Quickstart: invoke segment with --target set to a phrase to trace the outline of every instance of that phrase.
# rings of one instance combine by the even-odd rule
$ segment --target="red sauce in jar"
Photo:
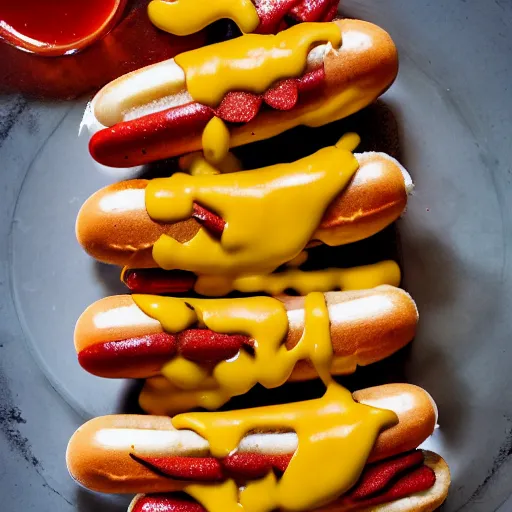
[[[0,0],[0,34],[11,43],[17,46],[36,53],[49,53],[50,48],[54,49],[53,54],[63,54],[79,49],[92,42],[106,33],[112,26],[118,10],[124,7],[125,0]]]
[[[147,15],[147,0],[130,0],[125,10],[120,7],[117,13],[123,18],[118,20],[116,16],[110,33],[82,51],[73,55],[50,58],[43,58],[38,54],[19,51],[16,47],[1,41],[3,34],[0,25],[0,94],[9,93],[20,93],[41,99],[70,99],[96,90],[115,78],[139,68],[173,57],[179,53],[203,46],[206,41],[206,35],[204,31],[192,36],[182,37],[173,36],[157,29],[150,21]],[[0,6],[7,2],[24,1],[22,0],[0,0]]]

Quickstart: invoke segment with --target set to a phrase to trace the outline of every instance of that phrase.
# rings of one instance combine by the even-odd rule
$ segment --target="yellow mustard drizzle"
[[[228,152],[222,160],[214,166],[208,163],[202,152],[193,152],[184,156],[179,159],[179,166],[182,171],[187,172],[193,176],[197,176],[206,174],[209,175],[237,172],[242,170],[242,164],[233,153]]]
[[[252,171],[222,175],[204,175],[192,176],[178,173],[169,178],[152,179],[145,190],[147,212],[154,220],[164,222],[176,222],[191,217],[194,201],[221,216],[227,224],[220,240],[213,237],[204,229],[200,229],[194,238],[183,244],[166,235],[162,235],[153,247],[153,258],[160,267],[169,270],[175,269],[188,270],[200,275],[221,275],[231,278],[250,273],[266,274],[300,254],[315,232],[328,205],[345,187],[358,168],[358,162],[344,144],[353,145],[352,137],[343,137],[336,146],[324,148],[312,155],[290,164],[280,164]]]
[[[328,310],[322,293],[312,293],[305,298],[305,327],[301,338],[295,347],[289,350],[283,345],[288,329],[288,320],[285,308],[279,300],[268,297],[257,297],[233,299],[183,299],[144,295],[133,295],[134,302],[148,315],[158,320],[168,333],[179,332],[198,323],[216,332],[228,334],[244,334],[254,340],[254,356],[241,349],[235,358],[218,363],[210,372],[203,367],[180,356],[173,359],[163,367],[161,372],[172,385],[166,389],[167,394],[175,388],[189,392],[186,398],[179,397],[180,405],[188,398],[190,408],[199,406],[209,409],[216,409],[232,397],[246,393],[258,383],[268,388],[278,387],[288,380],[298,360],[310,360],[319,373],[325,370],[324,379],[330,376],[330,365],[333,358]],[[172,394],[167,401],[167,408],[173,411]]]
[[[192,484],[185,487],[185,491],[196,499],[210,512],[269,512],[276,509],[295,511],[311,510],[331,502],[355,484],[363,469],[379,432],[397,422],[397,418],[394,412],[375,408],[356,403],[348,390],[333,382],[329,382],[324,396],[318,399],[304,402],[259,408],[216,413],[188,413],[175,416],[172,424],[178,429],[191,429],[209,441],[211,455],[221,458],[235,452],[242,438],[250,431],[263,430],[289,429],[296,432],[298,439],[298,447],[288,467],[278,481],[273,472],[262,479],[248,483],[240,493],[231,479],[219,484]]]
[[[226,156],[229,150],[230,144],[230,135],[229,130],[223,120],[217,117],[213,117],[208,123],[205,128],[202,135],[202,144],[204,156],[207,162],[213,165],[219,164]]]
[[[216,393],[210,393],[211,390],[218,389],[216,383],[212,377],[205,379],[202,383],[200,388],[185,390],[174,385],[165,376],[161,375],[146,379],[142,390],[139,396],[139,404],[142,409],[149,414],[171,416],[181,412],[195,409],[199,407],[210,410],[215,410],[221,407],[225,402],[225,398]],[[218,402],[214,401],[218,396]]]
[[[175,35],[182,36],[189,35],[197,32],[214,22],[221,19],[231,19],[237,24],[241,31],[246,33],[253,32],[259,25],[259,17],[252,0],[152,0],[148,7],[148,15],[152,23],[160,29]]]
[[[246,34],[238,38],[183,53],[175,57],[175,62],[184,70],[188,91],[194,100],[200,103],[214,107],[218,105],[229,91],[247,91],[259,94],[264,92],[274,83],[282,79],[300,76],[305,70],[308,53],[313,45],[330,42],[336,49],[341,43],[341,33],[337,24],[330,23],[305,23],[299,24],[275,35]]]
[[[210,175],[216,175],[221,173],[221,170],[219,169],[219,165],[215,166],[212,165],[207,161],[202,152],[193,152],[181,158],[179,163],[180,169],[188,173],[193,176]]]
[[[184,156],[179,159],[179,166],[181,170],[187,172],[193,176],[208,175],[214,175],[222,173],[226,173],[237,172],[241,170],[241,163],[233,154],[229,152],[230,142],[230,132],[226,125],[220,118],[214,117],[208,123],[203,131],[202,138],[202,142],[203,152],[193,152]]]
[[[273,295],[278,295],[289,289],[296,290],[301,296],[315,291],[324,292],[338,289],[344,291],[366,289],[385,284],[396,286],[400,285],[401,275],[400,268],[396,262],[389,260],[374,264],[349,268],[334,268],[304,271],[292,268],[276,273],[262,274],[254,274],[235,277],[227,275],[199,275],[193,289],[198,293],[205,296],[225,295],[233,291],[248,293],[264,292]]]

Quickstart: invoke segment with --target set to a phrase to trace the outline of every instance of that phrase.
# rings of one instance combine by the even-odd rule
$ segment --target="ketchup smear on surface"
[[[118,2],[113,0],[22,0],[22,1],[0,0],[0,21],[11,27],[10,33],[16,31],[21,39],[31,38],[36,45],[38,41],[45,45],[58,46],[71,45],[97,31],[110,17]]]

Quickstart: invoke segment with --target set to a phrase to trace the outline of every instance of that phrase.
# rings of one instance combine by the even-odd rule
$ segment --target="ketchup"
[[[16,46],[36,53],[59,54],[71,53],[93,42],[103,35],[112,27],[115,20],[125,4],[125,0],[0,0],[0,35]]]
[[[147,0],[130,0],[124,10],[121,5],[111,20],[112,28],[110,33],[79,53],[51,58],[43,58],[38,54],[53,55],[58,54],[57,47],[45,47],[45,49],[33,49],[40,54],[23,52],[11,45],[2,42],[2,37],[9,40],[13,45],[27,47],[19,39],[15,40],[0,24],[0,94],[16,92],[43,99],[70,99],[96,90],[115,78],[141,67],[173,57],[177,54],[204,45],[206,37],[204,32],[188,37],[177,37],[158,30],[150,21],[147,15]],[[17,2],[25,8],[29,5],[47,5],[46,0],[0,0],[0,20],[8,18],[2,14],[14,11],[13,5]],[[75,3],[80,6],[87,6],[87,0],[67,0],[70,6]],[[91,0],[90,5],[99,5],[101,0]],[[116,0],[103,0],[106,5],[112,5]]]

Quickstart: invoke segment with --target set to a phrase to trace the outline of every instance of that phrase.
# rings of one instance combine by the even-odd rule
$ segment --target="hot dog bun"
[[[105,128],[92,136],[90,147],[91,156],[101,164],[114,167],[130,167],[194,151],[201,149],[201,131],[212,115],[199,115],[196,122],[183,121],[183,130],[170,129],[166,116],[151,120],[149,115],[165,111],[172,117],[174,107],[186,105],[196,108],[186,88],[184,71],[171,59],[166,61],[128,74],[107,85],[94,97],[94,118],[84,118],[85,125]],[[250,122],[239,126],[231,126],[231,148],[269,138],[298,125],[319,126],[347,116],[363,108],[372,102],[390,86],[397,75],[398,59],[396,47],[388,34],[377,26],[363,21],[346,19],[335,21],[342,34],[342,46],[335,50],[323,44],[321,51],[313,49],[308,58],[308,66],[323,65],[325,72],[325,82],[319,93],[299,103],[289,111],[268,110],[262,111]],[[329,113],[321,111],[326,99],[335,96],[339,97],[336,107]]]
[[[345,373],[355,371],[357,365],[364,366],[384,359],[407,344],[414,337],[418,316],[414,301],[404,290],[383,284],[375,289],[355,291],[325,293],[331,324],[331,336],[335,358],[332,369],[334,374]],[[164,355],[158,360],[144,358],[144,354],[133,358],[130,365],[117,364],[98,367],[89,365],[86,358],[81,357],[81,352],[96,344],[129,339],[164,332],[161,324],[141,311],[130,295],[119,295],[102,299],[89,306],[77,321],[74,338],[75,346],[80,361],[86,370],[103,377],[120,378],[146,378],[159,374],[162,366],[170,360],[169,356]],[[304,297],[281,297],[288,312],[289,329],[285,344],[290,349],[298,343],[304,329]],[[308,361],[300,361],[295,367],[290,380],[306,380],[316,377],[316,372]],[[343,366],[337,368],[336,359],[343,360]],[[347,358],[353,358],[352,364],[347,368]]]
[[[113,415],[92,419],[77,430],[69,442],[66,455],[68,470],[74,479],[91,490],[108,493],[135,493],[171,492],[182,489],[186,482],[159,475],[132,459],[130,453],[143,454],[149,456],[209,456],[208,441],[191,431],[174,429],[171,419],[167,417],[127,415]],[[418,447],[433,432],[437,419],[437,410],[431,396],[420,388],[407,384],[392,384],[359,391],[354,398],[364,404],[379,406],[392,410],[398,415],[399,423],[380,434],[368,461],[382,460],[402,452],[405,445],[409,449]],[[238,450],[254,453],[287,454],[295,452],[298,437],[293,433],[277,433],[251,434],[243,439]],[[139,431],[146,431],[142,437]]]
[[[403,498],[379,505],[361,508],[358,504],[354,504],[348,505],[338,500],[316,510],[315,512],[429,512],[434,512],[444,502],[447,496],[450,484],[450,473],[447,463],[438,455],[429,451],[423,450],[424,460],[424,464],[432,469],[435,474],[435,484],[428,490],[415,493]],[[144,499],[145,495],[139,494],[132,501],[129,507],[128,512],[135,510],[137,504],[140,500]],[[162,512],[166,512],[174,509],[162,507]],[[148,506],[148,512],[152,509]],[[158,507],[153,510],[160,510]]]
[[[379,505],[370,509],[365,509],[360,512],[433,512],[439,508],[447,498],[449,488],[451,481],[450,470],[445,460],[435,453],[428,451],[424,451],[425,457],[425,464],[435,472],[436,480],[434,486],[427,491],[415,494],[387,504]]]
[[[103,262],[134,268],[145,268],[157,266],[152,257],[152,246],[162,234],[166,234],[183,243],[193,238],[200,228],[199,223],[193,219],[171,224],[154,222],[145,211],[145,190],[148,180],[130,180],[108,186],[95,193],[84,203],[77,217],[76,232],[78,241],[91,256]],[[327,229],[344,243],[351,243],[368,237],[378,232],[398,218],[403,212],[407,203],[407,195],[412,188],[412,181],[409,175],[397,161],[383,153],[364,153],[355,155],[361,166],[349,184],[329,206],[313,239]]]

